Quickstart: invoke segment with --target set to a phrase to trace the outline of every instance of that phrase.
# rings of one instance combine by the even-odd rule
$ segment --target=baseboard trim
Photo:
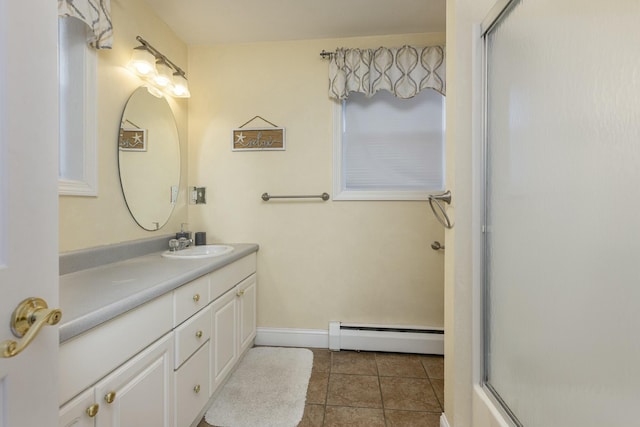
[[[440,427],[450,427],[450,426],[446,417],[445,413],[442,413],[440,419]]]
[[[255,345],[291,347],[326,348],[334,350],[353,350],[414,353],[421,354],[444,354],[444,337],[442,333],[432,334],[387,332],[383,331],[340,330],[340,345],[334,344],[332,348],[330,330],[257,327]]]
[[[396,332],[341,329],[340,334],[340,349],[351,350],[374,351],[444,355],[444,335],[440,333],[433,334],[427,333]]]
[[[256,345],[272,346],[291,347],[324,348],[328,348],[328,330],[306,329],[276,328],[264,328],[258,327],[255,342]]]

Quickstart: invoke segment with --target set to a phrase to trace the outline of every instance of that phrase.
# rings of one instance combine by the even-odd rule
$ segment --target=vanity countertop
[[[258,250],[258,244],[229,244],[235,248],[231,253],[217,257],[191,260],[165,258],[158,252],[132,258],[127,260],[65,274],[60,276],[60,305],[63,315],[59,331],[59,339],[62,343],[88,330],[116,317],[199,277],[214,271]]]

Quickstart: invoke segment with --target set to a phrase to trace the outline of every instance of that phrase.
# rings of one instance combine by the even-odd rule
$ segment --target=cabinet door
[[[256,298],[257,288],[256,275],[254,274],[237,285],[238,320],[239,344],[239,354],[242,354],[252,343],[256,335]]]
[[[100,406],[95,402],[94,393],[94,389],[90,388],[60,408],[59,417],[59,427],[95,427],[95,418],[99,412]]]
[[[224,380],[226,376],[232,369],[238,357],[237,332],[237,318],[236,289],[233,288],[218,299],[213,302],[212,309],[211,367],[211,383],[210,392],[212,393]]]
[[[112,373],[95,386],[95,400],[100,403],[100,412],[96,419],[96,427],[117,427],[140,426],[173,427],[173,332],[171,332]]]

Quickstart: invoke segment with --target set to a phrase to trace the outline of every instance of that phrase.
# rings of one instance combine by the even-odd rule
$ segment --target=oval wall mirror
[[[122,114],[118,143],[118,163],[121,186],[128,209],[139,226],[146,230],[152,231],[159,230],[168,222],[177,200],[180,177],[180,148],[176,123],[171,109],[166,99],[156,97],[150,94],[145,87],[139,87],[129,98]]]

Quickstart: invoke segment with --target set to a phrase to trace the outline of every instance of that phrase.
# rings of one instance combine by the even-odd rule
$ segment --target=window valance
[[[329,97],[337,99],[346,99],[350,92],[360,92],[370,96],[383,89],[390,92],[399,98],[411,98],[424,89],[433,89],[445,96],[445,46],[416,47],[412,46],[404,46],[400,48],[356,49],[338,48],[331,58],[329,69]]]
[[[97,49],[110,49],[112,45],[113,32],[110,9],[110,0],[58,0],[58,16],[68,16],[77,18],[83,21],[91,30],[90,44]]]

